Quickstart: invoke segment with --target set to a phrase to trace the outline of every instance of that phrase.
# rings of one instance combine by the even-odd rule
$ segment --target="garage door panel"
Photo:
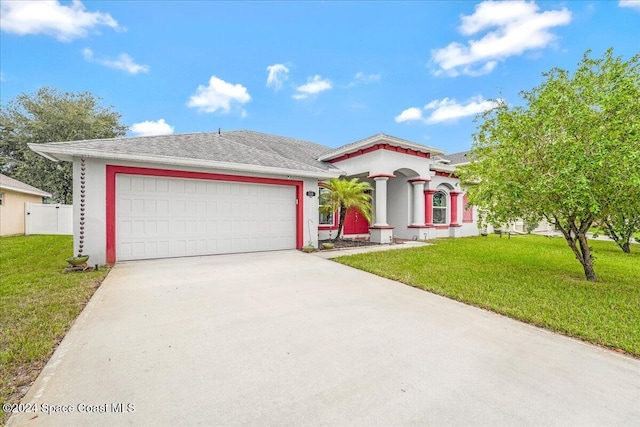
[[[116,255],[119,260],[273,250],[295,248],[296,238],[296,217],[295,188],[291,186],[263,185],[259,184],[121,175],[117,175],[116,190]]]

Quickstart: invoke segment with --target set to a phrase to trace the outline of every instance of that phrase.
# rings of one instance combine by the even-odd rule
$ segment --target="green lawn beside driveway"
[[[62,274],[66,264],[65,259],[72,256],[72,236],[16,236],[0,238],[0,404],[19,398],[19,391],[33,380],[48,360],[56,346],[106,275],[107,269],[86,273]],[[0,426],[5,415],[0,411]]]
[[[619,349],[640,357],[640,246],[633,245],[631,254],[626,254],[609,241],[591,241],[596,257],[595,267],[600,282],[586,282],[581,266],[563,239],[531,235],[508,238],[491,235],[466,238],[437,240],[435,245],[412,249],[379,252],[340,257],[338,262],[454,299],[503,314],[516,319],[598,344]]]

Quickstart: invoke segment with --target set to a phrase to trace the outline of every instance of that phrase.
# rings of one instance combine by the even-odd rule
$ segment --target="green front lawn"
[[[495,235],[484,237],[438,240],[435,245],[419,248],[356,255],[337,258],[339,262],[473,305],[491,310],[530,323],[598,344],[623,350],[635,356],[640,356],[640,246],[634,244],[631,254],[625,254],[616,246],[606,241],[591,241],[596,257],[595,269],[600,281],[596,283],[586,281],[580,264],[573,256],[564,239],[539,236],[519,236],[509,239]]]
[[[106,268],[96,272],[67,274],[62,273],[66,265],[65,259],[72,256],[72,236],[16,236],[0,238],[0,403],[15,401],[20,397],[20,391],[34,379],[50,357],[54,349],[107,273]],[[0,426],[5,414],[0,409]]]

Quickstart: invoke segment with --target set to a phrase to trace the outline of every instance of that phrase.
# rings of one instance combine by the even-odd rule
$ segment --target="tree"
[[[364,215],[366,219],[370,222],[372,217],[372,208],[370,191],[373,189],[368,182],[360,182],[357,177],[349,180],[335,178],[322,185],[327,191],[320,192],[320,210],[323,214],[328,215],[338,212],[339,218],[338,227],[338,231],[334,241],[338,240],[342,234],[347,211],[352,208],[357,209]]]
[[[125,135],[127,127],[119,123],[122,115],[99,105],[100,99],[87,92],[77,93],[62,93],[53,88],[43,87],[34,94],[22,94],[13,99],[5,106],[0,107],[0,170],[5,174],[24,182],[52,193],[55,200],[62,203],[72,203],[72,164],[67,162],[52,162],[28,149],[27,143],[57,142],[88,139],[110,138]]]
[[[631,253],[631,240],[634,232],[640,231],[640,190],[640,185],[633,195],[630,189],[625,197],[619,197],[613,204],[613,210],[600,221],[600,230],[604,235],[608,236],[619,246],[624,253]],[[617,195],[622,196],[622,194]]]
[[[463,179],[478,183],[469,189],[470,202],[480,208],[482,221],[493,223],[511,222],[519,218],[535,222],[544,217],[560,231],[583,268],[587,280],[597,281],[587,235],[590,226],[597,220],[614,217],[614,213],[633,214],[628,205],[637,207],[638,198],[626,204],[621,202],[638,193],[640,182],[640,54],[625,62],[609,49],[601,59],[591,59],[587,51],[573,75],[557,67],[542,75],[547,79],[538,87],[521,93],[525,105],[510,107],[503,101],[498,101],[497,106],[481,115],[482,121],[474,138],[471,164],[460,171]]]

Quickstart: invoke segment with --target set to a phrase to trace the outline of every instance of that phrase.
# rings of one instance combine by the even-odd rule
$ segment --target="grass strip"
[[[419,248],[371,253],[340,257],[335,261],[469,304],[487,309],[535,325],[601,345],[624,351],[636,357],[640,357],[640,246],[633,245],[631,254],[625,254],[609,241],[591,241],[596,257],[595,268],[600,282],[585,281],[582,268],[562,238],[553,238],[531,235],[508,238],[491,235],[466,238],[438,240],[435,245]]]
[[[107,269],[85,273],[63,274],[67,258],[72,256],[73,236],[33,236],[0,237],[0,403],[17,402],[24,394],[29,384],[36,378],[71,325],[107,274]],[[0,408],[0,425],[5,416]]]

